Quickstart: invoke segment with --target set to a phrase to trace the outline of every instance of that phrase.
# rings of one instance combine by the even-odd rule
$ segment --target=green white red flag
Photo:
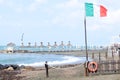
[[[94,9],[95,6],[99,7],[99,11],[100,17],[104,17],[107,16],[107,9],[102,5],[98,5],[100,6],[95,5],[92,3],[85,3],[85,8],[86,16],[93,17],[96,12],[95,11],[95,7]]]

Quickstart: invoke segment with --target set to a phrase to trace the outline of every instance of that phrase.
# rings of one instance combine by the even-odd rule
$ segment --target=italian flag
[[[95,7],[94,9],[95,6],[99,7],[99,11],[98,11],[100,15],[100,17],[104,17],[107,16],[107,9],[102,5],[98,5],[100,6],[95,5],[92,3],[85,3],[85,6],[86,16],[93,17],[96,12],[95,11]]]

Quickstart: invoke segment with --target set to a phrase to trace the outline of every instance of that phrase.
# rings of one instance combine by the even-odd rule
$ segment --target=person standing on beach
[[[49,77],[48,70],[48,65],[46,60],[45,65],[46,73],[46,77]]]

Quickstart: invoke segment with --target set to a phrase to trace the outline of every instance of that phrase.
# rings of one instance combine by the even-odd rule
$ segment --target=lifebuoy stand
[[[86,61],[84,64],[85,71],[84,75],[87,76],[89,75],[88,70],[88,65],[89,61]]]
[[[96,72],[98,70],[98,66],[97,62],[91,61],[93,62],[89,62],[88,65],[88,71],[94,73],[92,72]]]

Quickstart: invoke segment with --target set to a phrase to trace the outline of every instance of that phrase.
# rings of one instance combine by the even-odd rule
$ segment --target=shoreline
[[[46,53],[47,52],[42,53],[44,52],[36,53],[5,53],[6,54],[13,54],[11,55],[18,54],[33,54],[31,55],[36,54],[44,54],[42,55],[46,54],[50,54],[61,55],[69,56],[78,57],[84,57],[85,59],[86,55],[85,50],[81,50],[83,51],[76,51],[72,52],[74,51],[70,52],[52,52],[54,53],[50,52]],[[98,60],[98,55],[100,52],[103,56],[100,57],[104,57],[104,56],[107,51],[107,50],[102,51],[104,50],[89,50],[88,53],[89,54],[88,57],[92,59],[93,59],[93,52],[95,57],[94,56],[94,60]],[[5,54],[3,53],[1,53],[0,54]],[[72,64],[74,64],[73,62]],[[62,65],[61,63],[60,65]],[[49,61],[48,60],[48,62],[49,62]],[[25,64],[26,64],[26,63],[25,62]],[[79,64],[79,63],[78,62],[78,64]],[[69,65],[69,64],[68,63],[68,65]],[[70,65],[71,65],[71,64],[70,63]],[[29,66],[29,65],[28,64],[28,66]],[[34,66],[33,65],[33,67],[34,67]]]
[[[112,80],[111,77],[112,76],[112,77],[117,76],[115,80],[119,80],[120,77],[117,75],[103,75],[101,76],[102,75],[98,76],[100,75],[85,77],[84,74],[84,65],[82,64],[72,64],[74,65],[69,65],[57,66],[49,67],[49,78],[46,78],[45,68],[44,66],[42,67],[36,67],[26,66],[26,69],[24,69],[20,70],[20,74],[18,74],[15,76],[22,77],[20,80],[101,80],[100,77],[103,79],[106,78],[106,80]],[[81,52],[77,51],[79,52],[57,52],[53,54],[64,55],[69,55],[81,57],[82,55],[82,57],[85,56],[85,51],[79,51]],[[89,55],[89,57],[93,58],[92,57],[93,52],[94,54],[94,59],[98,59],[99,52],[100,53],[101,53],[101,57],[105,57],[105,54],[107,50],[103,50],[105,51],[101,50],[101,51],[99,49],[98,51],[94,50],[95,51],[88,51]],[[42,53],[38,53],[36,54],[40,54]],[[108,78],[109,76],[110,77],[110,78]],[[44,52],[43,54],[45,54]],[[51,54],[50,52],[49,54]]]
[[[70,65],[82,63],[85,61],[85,57],[70,55],[64,53],[60,54],[54,54],[50,53],[52,54],[48,53],[50,54],[46,53],[45,54],[31,53],[19,53],[21,54],[17,53],[12,54],[14,53],[8,53],[4,54],[1,54],[1,57],[3,56],[7,58],[2,58],[0,60],[2,65],[10,64],[11,65],[16,64],[20,66],[23,65],[25,66],[38,67],[44,66],[45,61],[48,61],[48,65],[53,66]],[[11,62],[14,61],[16,62]]]

